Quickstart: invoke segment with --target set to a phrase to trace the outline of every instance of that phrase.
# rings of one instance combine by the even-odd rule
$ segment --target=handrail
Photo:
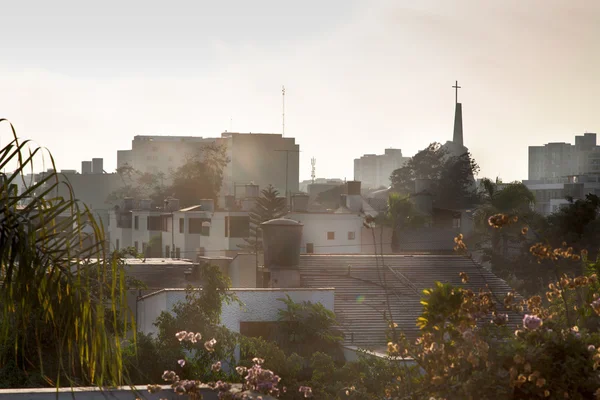
[[[419,295],[419,291],[405,275],[398,271],[395,271],[392,267],[388,266],[386,266],[391,273],[399,280],[404,284],[414,291],[417,295]]]

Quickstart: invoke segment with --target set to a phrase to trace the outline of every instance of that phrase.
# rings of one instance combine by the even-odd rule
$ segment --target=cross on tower
[[[462,88],[459,86],[458,85],[458,81],[456,81],[455,86],[452,87],[455,89],[455,100],[457,104],[458,102],[458,89]]]

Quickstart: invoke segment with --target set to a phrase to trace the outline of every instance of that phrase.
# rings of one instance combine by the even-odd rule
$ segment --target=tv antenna
[[[316,175],[316,158],[312,157],[314,158],[311,158],[311,179],[313,184],[314,184]]]
[[[282,136],[286,135],[285,134],[285,88],[286,87],[282,86]]]

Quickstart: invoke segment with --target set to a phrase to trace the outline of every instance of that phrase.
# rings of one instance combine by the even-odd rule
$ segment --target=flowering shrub
[[[218,398],[223,400],[246,399],[263,399],[262,395],[266,395],[278,397],[280,393],[286,392],[286,388],[279,388],[280,377],[270,370],[263,368],[264,359],[254,358],[252,368],[238,366],[234,369],[243,379],[241,391],[235,391],[230,383],[220,381],[206,383],[218,392]],[[175,393],[188,396],[191,400],[201,399],[200,388],[204,385],[198,380],[181,379],[175,371],[165,370],[162,376],[163,381],[169,382]],[[180,331],[174,336],[181,342],[188,342],[194,344],[200,343],[203,336],[199,333]],[[204,342],[204,349],[210,353],[214,352],[217,342],[214,338]],[[312,397],[312,389],[307,386],[301,386],[298,391],[306,398]],[[222,369],[222,363],[218,361],[211,366],[211,370],[216,373]],[[159,385],[148,385],[148,392],[155,393],[161,390]],[[186,362],[182,359],[177,362],[182,369]]]

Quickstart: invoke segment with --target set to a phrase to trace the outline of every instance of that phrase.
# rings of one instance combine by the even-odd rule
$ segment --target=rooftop
[[[398,324],[398,329],[406,334],[407,338],[415,338],[420,334],[415,322],[422,312],[421,298],[423,290],[433,287],[435,280],[476,291],[489,287],[499,300],[508,292],[512,290],[505,281],[497,277],[469,258],[453,255],[384,255],[385,266],[381,266],[381,259],[371,255],[300,255],[301,284],[305,287],[315,287],[335,286],[335,299],[334,310],[340,322],[340,327],[345,335],[345,346],[356,346],[367,349],[380,349],[387,344],[385,317],[389,318],[385,287],[388,287],[390,308],[392,312],[393,321]],[[522,317],[512,312],[508,312],[510,326],[520,323]],[[466,272],[470,278],[468,284],[462,284],[459,272]]]

